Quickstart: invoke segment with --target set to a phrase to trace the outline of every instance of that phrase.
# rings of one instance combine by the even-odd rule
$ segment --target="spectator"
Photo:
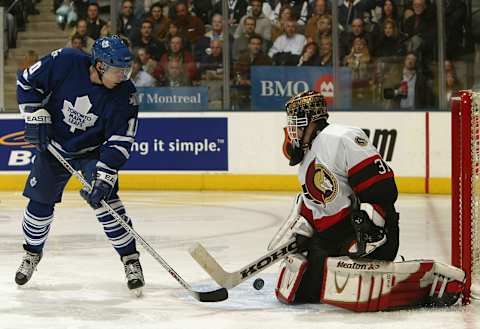
[[[192,6],[192,10],[191,10],[195,15],[201,19],[204,25],[211,23],[211,19],[213,11],[213,5],[211,0],[192,0],[191,2]]]
[[[134,49],[142,48],[146,48],[151,55],[155,60],[159,60],[161,56],[165,51],[165,49],[162,44],[160,44],[153,38],[152,33],[153,29],[153,25],[151,21],[146,19],[141,23],[140,35],[131,39],[131,44]]]
[[[250,38],[255,32],[256,21],[254,17],[249,16],[242,19],[243,28],[241,34],[234,40],[233,47],[233,58],[236,62],[244,52],[248,50],[248,46]],[[267,49],[263,48],[264,52]]]
[[[363,37],[367,41],[367,45],[369,48],[373,46],[372,43],[370,34],[364,30],[364,24],[363,20],[359,18],[355,18],[352,22],[351,31],[343,31],[340,35],[340,58],[342,59],[351,51],[353,44],[353,40],[358,37]]]
[[[91,38],[88,35],[87,26],[87,22],[85,19],[81,19],[77,21],[76,26],[73,31],[72,36],[75,35],[81,37],[82,50],[87,53],[91,53],[91,50],[95,41]],[[72,41],[70,38],[66,45],[66,47],[71,48],[72,46]]]
[[[256,23],[255,26],[255,33],[261,36],[266,42],[270,42],[272,38],[272,24],[269,18],[268,18],[263,14],[262,10],[263,0],[250,0],[251,8],[251,15],[247,15],[242,17],[238,26],[234,34],[235,39],[239,38],[244,32],[245,25],[244,22],[248,17],[253,17]]]
[[[219,14],[214,14],[212,18],[211,26],[211,30],[205,33],[205,37],[209,38],[211,40],[218,40],[223,41],[224,36],[223,29],[223,16]]]
[[[393,0],[385,0],[381,8],[381,14],[376,23],[372,22],[373,29],[370,31],[372,35],[374,45],[376,45],[379,38],[383,35],[384,22],[387,20],[391,20],[395,21],[398,29],[400,28],[401,22],[398,15],[398,10],[396,5]]]
[[[140,60],[137,55],[134,60],[132,64],[132,68],[131,79],[133,83],[136,87],[152,87],[156,85],[156,81],[149,73],[145,72],[142,68],[142,64]]]
[[[275,20],[279,20],[280,16],[280,11],[284,6],[288,6],[292,9],[292,13],[293,19],[297,21],[297,25],[303,27],[306,25],[308,12],[308,1],[304,0],[280,0],[275,7],[274,14],[275,12]]]
[[[316,16],[319,17],[326,14],[331,14],[330,1],[328,0],[309,0],[308,3],[308,15],[307,26],[308,24],[308,20],[312,17]]]
[[[417,56],[412,53],[408,53],[405,58],[401,83],[397,85],[395,89],[390,96],[385,95],[385,98],[393,97],[401,108],[415,109],[420,108],[425,108],[434,105],[433,102],[434,98],[430,83],[422,72],[418,67]]]
[[[239,23],[241,18],[247,14],[247,8],[248,4],[247,0],[238,0],[234,1],[227,1],[229,15],[228,20],[230,26],[237,26]],[[214,7],[214,13],[222,14],[222,1],[217,1]]]
[[[203,59],[208,48],[210,48],[211,42],[213,40],[222,41],[224,40],[223,21],[223,16],[217,14],[213,14],[212,21],[211,30],[204,35],[194,44],[193,48],[193,52],[194,58],[199,59]],[[232,45],[233,43],[233,38],[228,32],[229,38]],[[232,46],[230,46],[230,50],[232,50]],[[230,51],[230,52],[232,56],[232,51]]]
[[[83,43],[83,38],[77,33],[75,33],[70,39],[70,48],[80,49],[81,50],[85,52],[84,50],[85,46]],[[67,45],[68,47],[68,44]]]
[[[83,50],[82,37],[77,33],[75,33],[70,39],[70,40],[67,44],[67,48],[71,48],[80,49],[81,51],[85,51]]]
[[[291,7],[289,6],[285,6],[280,9],[280,10],[278,19],[275,20],[272,26],[272,37],[271,41],[274,42],[278,37],[284,33],[285,33],[285,24],[289,21],[290,21],[294,20],[293,11]]]
[[[123,0],[122,5],[121,12],[118,18],[117,28],[119,34],[129,39],[132,35],[133,30],[138,26],[138,22],[134,15],[134,5],[132,0]]]
[[[297,66],[318,66],[320,61],[319,54],[319,48],[317,43],[313,42],[308,42],[304,47],[298,62]]]
[[[352,72],[352,103],[356,105],[369,105],[372,103],[373,89],[373,67],[370,62],[372,62],[365,38],[361,37],[356,37],[353,42],[352,50],[349,55],[345,57],[344,65],[350,68]]]
[[[402,41],[400,37],[399,32],[396,21],[392,19],[388,18],[383,23],[383,31],[382,35],[378,37],[376,41],[376,45],[374,48],[374,53],[375,57],[385,57],[404,56],[406,51]]]
[[[238,106],[243,107],[249,107],[250,105],[251,72],[251,67],[255,66],[272,65],[272,61],[270,57],[265,54],[262,50],[262,44],[263,40],[261,36],[255,34],[250,37],[248,51],[241,55],[234,67],[235,79],[235,86],[233,98],[233,102]]]
[[[322,15],[317,21],[317,28],[314,35],[309,37],[313,38],[309,41],[315,41],[318,45],[319,43],[321,38],[327,37],[331,35],[332,27],[332,19],[331,15]],[[308,35],[307,37],[306,35],[307,39],[308,41]]]
[[[275,41],[268,54],[274,61],[278,65],[294,65],[298,62],[298,57],[301,53],[303,49],[305,42],[305,37],[302,35],[296,32],[297,27],[297,23],[294,21],[290,21],[285,24],[285,33],[278,37]]]
[[[362,79],[369,74],[367,74],[370,68],[370,67],[367,65],[371,63],[371,59],[367,45],[366,40],[362,37],[356,37],[353,42],[353,45],[350,54],[345,57],[344,61],[344,65],[349,67],[352,71],[352,79]]]
[[[187,9],[187,5],[179,1],[175,6],[176,13],[175,24],[179,29],[181,34],[184,35],[191,44],[195,44],[205,33],[205,27],[201,19],[197,17],[190,14]]]
[[[39,57],[36,51],[32,50],[28,50],[26,54],[23,57],[21,61],[18,66],[18,70],[17,72],[21,74],[25,69],[29,69],[28,68],[39,60]]]
[[[327,0],[316,0],[310,18],[308,19],[305,31],[305,35],[307,39],[314,40],[315,38],[315,34],[318,28],[317,23],[320,18],[321,17],[325,15],[330,15],[329,9],[327,4]],[[331,20],[331,15],[330,17],[330,22]]]
[[[223,79],[223,66],[222,45],[222,41],[218,40],[211,40],[210,51],[204,56],[200,65],[200,72],[202,79],[207,80],[218,80]]]
[[[165,35],[164,44],[165,49],[169,50],[171,39],[175,36],[179,36],[182,38],[183,42],[183,48],[186,49],[190,49],[191,47],[190,43],[187,40],[185,35],[181,32],[179,27],[178,26],[174,21],[170,21],[167,34]]]
[[[377,3],[377,0],[344,0],[338,7],[338,23],[340,24],[344,31],[349,32],[351,31],[350,25],[353,27],[353,23],[354,19],[361,19],[363,20],[365,12],[368,12],[376,7]]]
[[[450,72],[446,72],[446,92],[447,102],[450,102],[452,97],[459,91],[463,89],[461,84],[456,75],[454,71],[448,71]]]
[[[446,58],[453,59],[457,59],[464,54],[465,48],[463,45],[465,36],[464,31],[468,31],[467,8],[463,0],[444,0],[445,4],[445,16],[446,18],[445,23],[446,43],[445,48]]]
[[[185,71],[185,67],[182,62],[177,59],[171,59],[167,64],[166,77],[164,81],[163,86],[168,87],[176,87],[191,86],[192,84],[188,74]]]
[[[148,73],[153,76],[154,72],[155,69],[157,65],[157,61],[151,58],[151,54],[149,52],[146,48],[139,48],[137,51],[137,55],[142,65],[142,70]]]
[[[388,19],[394,20],[397,24],[397,26],[400,22],[399,21],[398,9],[397,6],[393,0],[385,0],[383,5],[382,8],[382,12],[381,17],[378,22],[380,27],[384,25],[382,24]]]
[[[187,75],[189,81],[193,81],[196,79],[197,71],[197,67],[190,52],[189,52],[183,48],[183,39],[179,36],[175,36],[171,38],[168,52],[162,55],[154,72],[154,76],[157,80],[162,81],[165,79],[165,73],[168,67],[168,63],[171,61],[178,61],[183,67],[182,71]]]
[[[109,36],[112,35],[111,30],[111,22],[109,19],[106,24],[102,27],[100,34],[101,37]]]
[[[414,15],[405,20],[404,31],[408,40],[406,47],[408,51],[418,53],[421,57],[422,61],[433,58],[436,44],[436,24],[435,19],[427,9],[425,0],[413,0],[412,6],[414,13]]]
[[[222,41],[218,40],[211,40],[210,50],[209,54],[204,57],[200,66],[200,72],[202,81],[200,85],[208,87],[208,94],[209,108],[214,108],[218,109],[221,108],[222,102],[222,93],[224,73],[223,70]]]
[[[163,15],[163,5],[157,2],[153,4],[150,8],[150,13],[148,18],[153,24],[153,28],[152,35],[155,39],[159,41],[164,39],[169,27],[170,22],[169,18]]]
[[[88,36],[94,40],[96,40],[100,35],[102,29],[105,24],[106,26],[106,22],[99,17],[99,5],[96,3],[90,3],[87,8],[87,30]]]
[[[322,66],[332,66],[333,64],[333,44],[331,36],[326,36],[320,39],[319,48],[319,65]]]

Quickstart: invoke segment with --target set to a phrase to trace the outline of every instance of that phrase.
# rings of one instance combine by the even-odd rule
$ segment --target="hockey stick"
[[[110,215],[112,215],[118,223],[136,239],[155,260],[157,260],[170,275],[197,300],[203,302],[215,302],[222,301],[228,298],[228,292],[224,287],[213,291],[203,292],[194,291],[191,286],[152,248],[133,228],[129,226],[117,212],[111,208],[111,207],[106,201],[102,200],[101,202],[102,206],[106,208]],[[81,173],[75,170],[51,144],[49,144],[48,149],[53,156],[61,163],[70,174],[76,177],[87,190],[87,191],[91,193],[92,187],[85,179]]]
[[[189,250],[191,255],[204,270],[221,286],[228,289],[233,288],[251,277],[267,268],[288,255],[297,251],[296,240],[292,239],[258,259],[235,272],[226,272],[199,242]]]

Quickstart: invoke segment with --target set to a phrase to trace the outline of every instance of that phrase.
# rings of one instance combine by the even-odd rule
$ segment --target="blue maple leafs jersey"
[[[17,100],[22,113],[26,107],[44,108],[51,114],[53,131],[52,144],[70,158],[74,158],[91,151],[98,150],[100,155],[98,166],[106,166],[117,171],[129,158],[137,127],[138,107],[136,99],[136,89],[131,81],[124,82],[112,89],[91,82],[89,68],[91,64],[91,57],[76,49],[65,48],[57,50],[46,56],[19,75],[17,82]]]

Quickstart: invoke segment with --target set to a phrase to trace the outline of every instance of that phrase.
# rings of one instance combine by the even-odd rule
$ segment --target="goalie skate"
[[[22,262],[19,267],[17,271],[15,276],[15,280],[16,284],[21,286],[25,284],[29,281],[42,257],[42,253],[34,253],[27,251],[22,260]]]
[[[122,261],[124,265],[125,272],[127,283],[129,289],[136,297],[140,297],[142,295],[142,291],[144,284],[144,280],[142,268],[139,259],[139,253],[133,253],[133,254],[122,257]]]

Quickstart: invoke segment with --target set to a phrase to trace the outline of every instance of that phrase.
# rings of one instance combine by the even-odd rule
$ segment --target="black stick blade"
[[[223,288],[221,288],[216,290],[207,292],[195,292],[195,298],[201,302],[218,302],[226,300],[228,297],[228,293],[227,289]]]

